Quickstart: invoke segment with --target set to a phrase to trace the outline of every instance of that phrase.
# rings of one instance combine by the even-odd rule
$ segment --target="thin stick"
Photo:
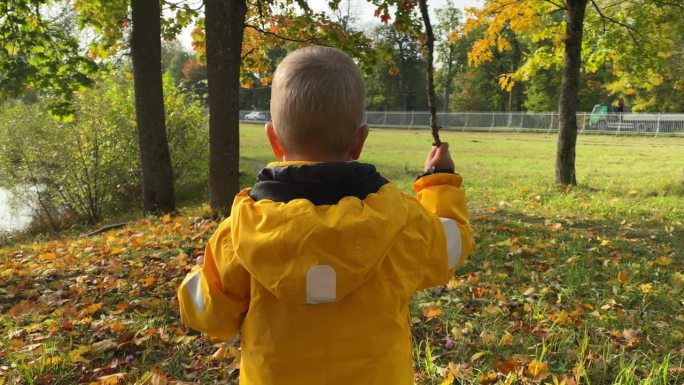
[[[433,63],[434,49],[434,43],[435,39],[430,20],[426,0],[419,0],[420,11],[425,25],[427,54],[426,62],[427,93],[428,91],[428,105],[430,113],[430,124],[432,136],[434,141],[433,145],[437,147],[441,145],[441,141],[439,135],[439,127],[437,123],[436,109],[435,104],[436,98],[434,82],[434,67]]]

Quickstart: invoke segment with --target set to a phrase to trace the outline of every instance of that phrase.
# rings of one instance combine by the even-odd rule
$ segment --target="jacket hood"
[[[380,176],[372,165],[353,162],[346,163],[290,164],[272,164],[259,173],[257,184],[250,190],[244,190],[235,198],[231,216],[232,244],[241,263],[257,281],[279,299],[292,303],[315,304],[339,301],[366,282],[378,268],[406,224],[409,211],[403,196],[396,186]]]

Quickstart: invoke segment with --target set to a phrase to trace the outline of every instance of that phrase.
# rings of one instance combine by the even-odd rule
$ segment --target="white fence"
[[[444,130],[477,131],[516,131],[557,132],[559,120],[556,112],[543,112],[539,113],[527,112],[450,112],[437,114],[438,123]],[[585,113],[577,113],[578,130],[579,134],[588,133],[654,135],[669,135],[684,136],[684,114],[637,113],[607,114]],[[370,127],[407,128],[428,128],[430,116],[428,112],[400,112],[366,111],[366,119]],[[240,111],[240,119],[244,122],[261,122],[270,120],[270,113],[266,111]]]

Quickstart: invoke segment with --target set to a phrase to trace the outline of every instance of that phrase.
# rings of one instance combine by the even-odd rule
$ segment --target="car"
[[[244,120],[263,121],[269,120],[267,114],[262,112],[255,111],[249,113],[244,116]]]

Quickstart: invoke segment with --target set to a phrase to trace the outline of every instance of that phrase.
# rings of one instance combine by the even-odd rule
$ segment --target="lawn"
[[[416,382],[420,384],[493,384],[536,383],[567,384],[681,384],[684,380],[684,167],[684,138],[580,136],[577,148],[577,188],[560,189],[553,182],[556,136],[539,134],[443,132],[443,139],[449,143],[467,192],[477,250],[448,285],[417,294],[412,304]],[[129,384],[237,383],[239,352],[235,345],[209,340],[185,328],[178,320],[175,290],[217,224],[209,218],[206,207],[187,207],[177,216],[132,220],[127,227],[89,237],[79,236],[0,249],[0,384]],[[407,191],[421,169],[431,138],[427,131],[399,130],[372,130],[361,161],[375,163],[381,172]],[[272,159],[260,126],[244,125],[241,137],[243,182],[249,185],[258,169]]]

